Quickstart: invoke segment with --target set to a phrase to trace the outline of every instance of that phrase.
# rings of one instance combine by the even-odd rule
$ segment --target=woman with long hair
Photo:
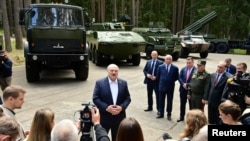
[[[117,135],[116,140],[117,141],[144,141],[143,133],[141,127],[139,123],[135,118],[130,117],[128,118],[123,119],[119,126]]]
[[[40,109],[36,111],[35,115],[34,115],[31,127],[30,132],[28,136],[26,141],[50,141],[50,134],[52,129],[54,125],[54,113],[51,109],[47,108],[43,108],[45,109]]]

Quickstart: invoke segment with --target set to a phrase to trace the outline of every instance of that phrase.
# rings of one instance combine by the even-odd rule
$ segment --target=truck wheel
[[[103,62],[101,54],[97,51],[95,51],[95,62],[96,66],[101,66]]]
[[[133,55],[132,58],[132,62],[133,66],[139,66],[141,58],[140,53],[139,54]]]
[[[206,52],[201,52],[200,55],[201,58],[207,58],[208,54],[208,51],[204,51]]]
[[[77,81],[78,80],[85,81],[88,77],[89,68],[87,67],[86,66],[84,63],[76,63],[79,65],[76,65],[74,69],[75,73],[75,77]]]
[[[176,53],[175,51],[172,55],[173,61],[177,61],[179,59],[180,53],[176,51]]]
[[[216,47],[214,43],[210,43],[210,45],[208,49],[209,52],[214,53],[216,51]]]
[[[26,78],[28,82],[35,82],[39,81],[40,77],[40,73],[39,75],[40,72],[38,64],[34,62],[30,62],[26,61],[25,63],[26,69]]]
[[[90,49],[88,49],[88,54],[89,60],[92,60],[92,54]]]
[[[151,53],[154,49],[154,47],[150,45],[148,45],[148,47],[147,45],[145,49],[146,57],[147,59],[151,59]]]
[[[91,56],[92,60],[92,63],[95,63],[95,58],[96,60],[95,55],[95,50],[94,49],[90,52],[93,52],[91,54],[92,58]]]
[[[219,53],[227,53],[229,49],[227,45],[224,43],[219,43],[216,47],[216,51]]]
[[[187,58],[189,54],[188,50],[187,50],[182,47],[180,57],[183,58]]]

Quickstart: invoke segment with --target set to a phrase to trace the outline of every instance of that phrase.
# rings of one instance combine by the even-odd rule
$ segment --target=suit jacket
[[[172,64],[171,65],[169,69],[169,72],[167,72],[166,68],[166,64],[163,64],[159,66],[157,73],[157,79],[159,79],[159,91],[166,91],[168,89],[174,89],[176,79],[177,81],[179,76],[179,71],[178,67]]]
[[[221,102],[223,98],[222,97],[223,91],[226,85],[228,78],[232,75],[226,72],[224,73],[223,73],[220,79],[215,86],[215,80],[217,76],[217,73],[215,73],[211,74],[209,82],[208,90],[207,88],[205,95],[204,96],[205,101],[206,100],[208,100],[208,105],[212,106],[213,107],[218,107]]]
[[[151,71],[150,73],[153,61],[152,59],[150,60],[148,60],[143,70],[144,76],[145,76],[144,83],[145,85],[146,83],[147,85],[148,81],[152,81],[148,78],[147,77],[148,72],[150,75]],[[157,76],[157,70],[160,65],[163,64],[163,61],[156,59],[154,71],[154,74],[152,75]],[[157,82],[158,82],[158,80],[154,80]]]
[[[236,73],[236,66],[235,66],[231,64],[228,68],[229,68],[229,70],[228,72],[226,67],[226,70],[227,72],[233,75]]]
[[[6,108],[1,105],[0,106],[3,110],[4,111],[4,115],[7,116],[11,117],[18,123],[19,127],[19,137],[16,139],[19,141],[24,141],[26,137],[25,133],[23,128],[16,118],[15,115],[15,113]]]
[[[101,121],[108,122],[112,122],[112,120],[121,120],[125,117],[126,117],[126,113],[125,111],[131,101],[130,95],[126,81],[118,78],[117,80],[118,84],[118,94],[116,104],[122,107],[122,110],[118,115],[114,116],[110,114],[112,113],[107,112],[106,109],[109,105],[114,105],[109,82],[108,77],[106,77],[96,81],[95,88],[94,87],[93,100],[94,104],[98,107],[101,115]]]
[[[178,80],[180,84],[180,89],[179,87],[180,92],[187,91],[183,88],[183,84],[186,83],[188,84],[186,85],[191,85],[189,84],[192,77],[192,74],[196,71],[196,67],[194,65],[192,70],[192,72],[191,70],[188,80],[186,77],[187,77],[187,73],[188,69],[187,67],[183,67],[180,72]],[[187,79],[187,81],[185,80]]]

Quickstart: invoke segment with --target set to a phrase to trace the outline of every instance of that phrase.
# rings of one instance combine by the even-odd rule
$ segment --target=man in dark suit
[[[226,72],[231,73],[229,74],[235,75],[236,71],[236,66],[230,63],[232,62],[231,58],[227,58],[225,59],[226,65]]]
[[[197,69],[196,68],[194,65],[194,61],[192,57],[188,57],[186,60],[186,66],[182,68],[179,75],[179,80],[178,78],[180,85],[179,91],[180,93],[180,116],[177,122],[183,121],[184,119],[186,109],[186,105],[187,99],[188,99],[189,105],[189,109],[191,109],[191,100],[189,99],[187,97],[188,92],[188,88],[190,84],[190,81],[192,77],[193,72]]]
[[[211,74],[207,90],[205,92],[202,102],[206,104],[208,104],[208,120],[210,124],[220,124],[221,122],[219,116],[219,112],[218,107],[221,103],[222,101],[222,97],[223,91],[226,85],[228,78],[232,77],[232,75],[226,72],[225,73],[226,65],[225,61],[222,61],[218,64],[216,72]]]
[[[143,70],[144,76],[145,74],[144,84],[147,84],[147,91],[148,105],[147,109],[144,110],[145,112],[154,110],[153,109],[153,91],[155,92],[156,98],[156,104],[157,112],[159,112],[159,83],[158,79],[156,79],[157,70],[160,65],[164,63],[160,60],[158,60],[158,55],[157,51],[152,51],[151,55],[152,59],[147,61],[147,62]]]
[[[167,119],[170,120],[171,120],[172,107],[173,101],[173,97],[175,85],[175,81],[177,81],[179,76],[179,71],[178,67],[172,64],[172,56],[168,54],[168,55],[165,56],[165,63],[159,66],[157,75],[157,79],[159,79],[159,90],[160,108],[159,115],[155,118],[164,118],[165,100],[167,94],[167,110],[166,108],[167,114]]]
[[[99,108],[101,117],[101,125],[105,128],[108,133],[111,128],[111,131],[112,141],[115,141],[117,133],[118,128],[120,123],[126,116],[126,109],[130,103],[131,102],[130,93],[128,89],[127,83],[125,80],[118,78],[118,74],[119,68],[118,66],[114,64],[110,64],[107,68],[108,76],[104,78],[97,80],[95,86],[93,94],[93,101],[95,105]]]

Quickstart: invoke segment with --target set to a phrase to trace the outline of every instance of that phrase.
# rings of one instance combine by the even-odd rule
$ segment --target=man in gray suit
[[[105,128],[108,133],[111,128],[111,131],[112,141],[116,140],[117,131],[120,123],[126,116],[126,109],[130,103],[131,101],[130,94],[128,88],[127,83],[125,80],[118,78],[119,67],[118,66],[114,64],[110,64],[107,68],[108,76],[98,80],[96,82],[93,95],[93,101],[95,105],[99,108],[101,117],[101,121],[100,122],[104,129]]]

